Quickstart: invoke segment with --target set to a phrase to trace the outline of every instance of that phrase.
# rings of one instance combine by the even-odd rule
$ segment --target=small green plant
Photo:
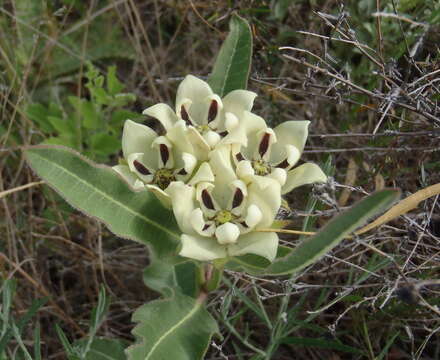
[[[43,143],[48,144],[53,144],[66,146],[82,152],[87,156],[98,161],[107,161],[109,156],[118,152],[120,146],[121,124],[127,118],[137,119],[140,115],[124,109],[136,101],[135,94],[123,92],[124,86],[116,77],[116,66],[110,66],[105,76],[101,74],[96,67],[88,63],[88,69],[85,75],[88,98],[69,95],[67,104],[59,104],[52,102],[47,105],[36,103],[28,105],[26,112],[27,116],[37,124],[47,138]]]
[[[25,314],[17,320],[13,314],[13,300],[15,295],[16,285],[16,281],[11,279],[1,279],[0,296],[1,296],[0,311],[0,360],[5,360],[10,359],[7,351],[9,343],[14,341],[17,347],[13,350],[17,355],[13,358],[29,360],[33,359],[37,360],[41,359],[40,348],[40,333],[38,325],[34,330],[34,345],[33,358],[24,343],[22,334],[23,334],[25,328],[41,307],[47,302],[47,298],[35,299]]]
[[[124,350],[127,344],[123,341],[119,339],[100,338],[96,336],[98,330],[106,317],[110,303],[105,291],[105,287],[101,287],[98,298],[97,306],[92,311],[89,327],[89,331],[86,338],[71,343],[67,336],[58,324],[54,327],[67,355],[68,360],[102,360],[106,359],[119,360],[125,359]]]

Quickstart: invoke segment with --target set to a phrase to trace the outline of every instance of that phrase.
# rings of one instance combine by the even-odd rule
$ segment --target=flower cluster
[[[166,104],[160,103],[146,109],[143,113],[158,120],[163,128],[160,134],[149,127],[127,120],[124,126],[122,145],[125,163],[114,167],[135,189],[149,188],[165,206],[171,207],[182,232],[180,255],[202,261],[206,261],[251,253],[262,256],[271,261],[275,258],[278,245],[277,233],[257,231],[271,226],[280,207],[282,195],[301,185],[326,181],[326,176],[316,164],[306,163],[294,168],[302,153],[308,133],[309,121],[287,121],[272,129],[267,126],[264,119],[251,112],[256,94],[245,90],[234,90],[222,98],[212,92],[209,84],[189,74],[178,86],[175,111]]]

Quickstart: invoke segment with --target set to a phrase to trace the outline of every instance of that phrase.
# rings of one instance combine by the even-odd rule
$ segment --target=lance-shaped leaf
[[[247,254],[242,256],[233,257],[229,259],[225,266],[226,269],[234,271],[242,271],[250,273],[260,273],[264,271],[268,267],[271,265],[271,262],[265,258],[254,254]],[[277,250],[276,259],[282,258],[289,254],[292,250],[292,248],[280,245]]]
[[[264,274],[269,275],[279,275],[295,273],[300,271],[317,260],[337,245],[345,237],[372,217],[388,209],[400,196],[400,191],[393,189],[387,189],[375,193],[365,198],[343,213],[332,220],[314,236],[304,241],[285,257],[278,259],[265,270]]]
[[[127,349],[128,360],[161,360],[165,359],[182,360],[196,360],[203,359],[213,333],[218,332],[218,325],[204,307],[202,299],[195,299],[177,293],[170,299],[153,301],[144,305],[133,314],[133,321],[140,323],[133,329],[133,333],[140,342]]]
[[[113,233],[123,238],[128,238],[143,244],[150,245],[156,254],[160,257],[171,255],[175,252],[180,237],[178,228],[172,213],[163,207],[153,194],[147,191],[134,192],[116,172],[107,166],[94,164],[69,148],[53,146],[36,146],[25,149],[27,160],[32,169],[62,196],[75,208],[104,222]]]
[[[252,53],[252,35],[250,27],[247,21],[234,13],[230,21],[230,31],[220,50],[214,65],[213,71],[208,80],[208,82],[214,92],[222,97],[234,90],[241,89],[246,89],[250,70]]]

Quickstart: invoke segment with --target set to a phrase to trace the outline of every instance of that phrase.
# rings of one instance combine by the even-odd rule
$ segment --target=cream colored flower
[[[242,118],[245,112],[251,110],[256,94],[246,90],[233,90],[222,99],[214,93],[206,82],[189,74],[180,84],[177,90],[175,112],[166,104],[157,104],[144,110],[144,114],[154,117],[161,122],[168,136],[172,141],[175,137],[175,127],[186,127],[187,131],[184,135],[190,138],[189,145],[193,149],[189,152],[196,153],[199,160],[206,159],[208,152],[220,143],[229,143],[242,140],[244,136],[240,135],[243,131]]]
[[[324,182],[328,179],[319,166],[313,163],[306,163],[294,168],[300,157],[303,151],[308,134],[309,121],[288,121],[283,123],[272,129],[267,127],[261,117],[251,113],[246,113],[247,123],[253,123],[255,126],[246,128],[246,134],[248,141],[247,145],[233,144],[232,147],[233,157],[237,165],[237,175],[246,182],[251,182],[254,177],[262,176],[272,178],[278,181],[282,185],[281,193],[285,194],[302,185],[318,182]]]
[[[198,168],[195,174],[193,173],[197,165],[197,158],[192,154],[181,150],[180,142],[172,143],[166,136],[160,136],[149,127],[127,120],[124,125],[122,144],[123,155],[128,165],[117,165],[112,168],[123,176],[130,185],[136,190],[146,188],[152,191],[160,199],[162,203],[168,206],[170,205],[170,200],[168,195],[164,191],[172,182],[177,181],[189,182],[191,184],[195,184],[201,181],[214,181],[213,175],[208,164],[205,162]]]
[[[278,244],[278,237],[276,233],[263,233],[256,230],[270,226],[273,221],[280,206],[281,199],[279,183],[271,179],[262,178],[248,186],[236,176],[230,160],[230,146],[223,146],[211,152],[210,164],[215,176],[215,183],[201,182],[195,187],[189,186],[181,182],[173,182],[166,191],[171,196],[173,212],[183,233],[181,237],[182,243],[180,255],[198,260],[205,261],[251,253],[265,257],[271,261],[275,258]]]

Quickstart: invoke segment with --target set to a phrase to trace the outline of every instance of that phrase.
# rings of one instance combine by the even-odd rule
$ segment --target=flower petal
[[[207,160],[208,156],[209,153],[211,149],[210,146],[196,128],[192,126],[189,126],[187,130],[188,138],[191,143],[193,147],[193,152],[196,157],[197,158],[202,161]]]
[[[278,141],[274,132],[271,128],[267,128],[259,131],[256,135],[259,140],[258,145],[255,149],[255,151],[253,155],[253,159],[257,159],[262,158],[260,159],[268,160],[270,156],[272,145]]]
[[[204,217],[202,210],[200,208],[196,208],[191,212],[190,219],[191,225],[196,232],[200,235],[202,236],[206,236],[210,237],[214,235],[215,228],[212,221],[211,224],[207,224]]]
[[[264,119],[263,118],[252,113],[247,111],[246,110],[240,118],[239,116],[239,125],[232,129],[230,133],[222,139],[221,144],[238,144],[242,145],[246,147],[250,145],[253,151],[252,141],[249,145],[248,139],[252,140],[252,138],[256,136],[252,134],[258,131],[267,127]]]
[[[292,145],[298,150],[300,154],[302,153],[307,139],[308,133],[308,127],[311,121],[285,121],[273,129],[277,137],[277,142],[273,146],[273,154],[271,158],[272,161],[277,163],[283,161],[285,157],[285,145]]]
[[[256,226],[262,219],[263,215],[261,211],[255,204],[251,204],[248,208],[247,210],[247,214],[245,220],[246,225],[250,228],[252,228]]]
[[[130,154],[135,153],[144,153],[150,151],[152,142],[158,137],[158,134],[148,127],[144,125],[135,122],[131,120],[125,120],[122,138],[122,144],[123,156],[127,159]]]
[[[238,216],[242,214],[243,209],[246,204],[246,198],[248,194],[247,187],[245,183],[241,180],[237,179],[230,183],[229,186],[232,191],[231,197],[229,200],[228,207],[226,208],[230,209],[233,214]]]
[[[158,199],[162,204],[162,205],[168,209],[171,209],[172,205],[171,201],[171,197],[165,192],[157,186],[155,185],[151,185],[147,184],[146,186]]]
[[[137,177],[134,173],[130,171],[130,168],[126,165],[117,165],[112,167],[117,173],[121,175],[124,180],[135,190],[145,189],[145,186]]]
[[[228,254],[231,256],[239,256],[244,255],[250,253],[258,255],[264,257],[270,261],[273,261],[276,257],[279,239],[277,234],[273,232],[268,233],[266,232],[251,232],[244,235],[240,236],[237,242],[228,246]]]
[[[216,178],[216,184],[222,184],[226,186],[237,178],[234,170],[232,166],[231,157],[231,151],[230,146],[220,146],[210,152],[210,159],[209,163],[214,174]]]
[[[152,145],[157,151],[159,156],[158,160],[159,168],[163,168],[164,167],[170,169],[174,168],[174,158],[172,149],[172,145],[168,139],[164,136],[158,136],[154,141]]]
[[[142,114],[152,117],[158,120],[162,124],[166,131],[172,128],[178,120],[178,118],[173,110],[169,105],[163,103],[159,103],[145,109]]]
[[[155,169],[152,169],[152,167],[145,163],[144,154],[140,153],[133,153],[128,156],[127,161],[130,171],[136,174],[143,182],[148,183],[152,182],[154,177]]]
[[[276,180],[279,182],[282,187],[285,184],[287,176],[287,172],[283,169],[278,168],[274,168],[270,174],[268,175],[267,176]]]
[[[243,111],[249,111],[252,109],[254,101],[257,95],[256,93],[250,91],[244,90],[238,89],[240,90],[234,90],[227,94],[223,99],[223,104],[226,112],[230,112],[234,114],[239,117],[242,116]]]
[[[327,177],[324,173],[319,166],[313,163],[306,163],[289,171],[288,170],[286,182],[282,188],[282,194],[286,194],[295,188],[303,185],[318,182],[327,182]]]
[[[215,176],[215,187],[213,191],[213,195],[219,204],[220,208],[224,209],[228,208],[229,203],[231,198],[231,190],[230,185],[233,181],[237,179],[235,172],[232,166],[230,151],[230,146],[219,146],[211,152],[210,155],[210,159],[209,163],[213,172]]]
[[[213,182],[215,178],[209,165],[207,162],[205,162],[201,164],[199,168],[191,179],[188,183],[190,185],[196,186],[198,183],[203,182]]]
[[[255,172],[250,161],[246,160],[241,160],[237,165],[236,170],[237,176],[241,179],[246,183],[250,183],[255,175]]]
[[[213,94],[205,99],[205,104],[206,110],[204,109],[200,116],[206,116],[207,122],[212,129],[218,128],[220,122],[222,117],[223,104],[221,99],[217,94]]]
[[[176,149],[176,153],[188,153],[193,155],[198,159],[202,153],[207,159],[207,152],[209,151],[209,147],[195,128],[191,126],[188,128],[183,120],[178,120],[171,129],[168,130],[166,137],[170,140],[173,145],[173,148]],[[194,139],[194,134],[191,133],[196,132],[196,139]]]
[[[203,211],[208,218],[212,218],[220,208],[212,195],[212,191],[214,187],[213,183],[204,182],[200,182],[196,187],[196,198],[200,205]]]
[[[227,112],[225,115],[225,128],[228,132],[229,133],[233,131],[239,124],[239,119],[233,113]]]
[[[196,207],[195,196],[195,187],[187,185],[180,181],[176,181],[171,183],[166,189],[165,192],[171,197],[171,201],[174,215],[178,224],[180,229],[185,233],[190,234],[196,234],[192,227],[190,223],[190,216],[192,212]]]
[[[213,148],[218,144],[221,139],[220,135],[217,133],[211,130],[210,130],[201,136],[203,136],[203,138],[210,147]]]
[[[182,234],[181,239],[182,247],[179,253],[179,255],[201,261],[208,261],[220,258],[225,258],[227,255],[225,247],[217,243],[216,238],[209,238],[198,236],[193,236],[186,234]]]
[[[183,152],[181,155],[181,156],[183,163],[182,175],[191,175],[197,163],[197,160],[195,156],[189,153]]]
[[[193,102],[199,102],[203,100],[213,94],[213,93],[209,85],[204,81],[192,75],[187,75],[183,81],[179,85],[177,90],[176,99],[176,113],[180,113],[180,105],[185,102],[185,99],[189,99]]]
[[[215,231],[215,235],[219,244],[224,245],[231,244],[235,243],[240,235],[240,231],[238,226],[229,222],[227,222],[217,227]]]
[[[278,181],[275,180],[268,177],[256,176],[255,175],[253,183],[248,188],[248,205],[253,204],[257,206],[262,213],[262,218],[258,225],[259,228],[263,228],[271,226],[276,216],[281,205],[281,187]]]

